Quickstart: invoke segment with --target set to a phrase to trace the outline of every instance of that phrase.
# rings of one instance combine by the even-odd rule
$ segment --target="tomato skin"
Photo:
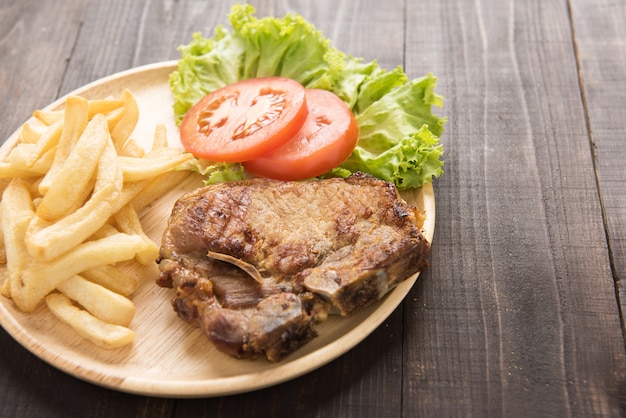
[[[256,158],[277,148],[290,140],[300,129],[307,117],[308,113],[304,87],[294,80],[282,77],[269,77],[243,80],[220,89],[208,94],[200,100],[188,111],[180,125],[180,140],[186,150],[198,158],[219,162],[241,162]]]
[[[295,135],[293,139],[275,150],[258,158],[243,163],[244,169],[255,175],[286,181],[299,180],[315,177],[325,173],[342,163],[353,152],[358,140],[358,127],[355,117],[345,103],[333,93],[328,91],[315,89],[306,89],[306,98],[309,115],[301,130]]]

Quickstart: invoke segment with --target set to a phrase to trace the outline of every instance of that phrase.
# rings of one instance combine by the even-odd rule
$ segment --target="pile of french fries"
[[[130,297],[137,287],[137,279],[119,268],[119,263],[133,260],[144,265],[154,262],[158,256],[158,247],[144,232],[138,214],[141,209],[182,181],[190,172],[178,169],[193,157],[179,148],[169,147],[164,125],[156,126],[151,150],[144,150],[131,136],[139,117],[138,105],[132,93],[126,89],[118,99],[89,100],[76,96],[67,97],[63,110],[35,111],[32,118],[22,127],[16,144],[0,163],[1,192],[0,211],[0,261],[6,264],[0,292],[12,300],[21,311],[30,313],[43,303],[55,316],[72,327],[77,333],[100,347],[112,349],[125,346],[134,340],[135,335],[130,326],[136,309]]]

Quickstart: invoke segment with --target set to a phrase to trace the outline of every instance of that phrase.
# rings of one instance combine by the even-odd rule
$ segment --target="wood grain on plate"
[[[273,364],[263,360],[237,360],[217,351],[200,330],[180,320],[170,305],[172,290],[159,288],[154,282],[158,274],[157,263],[145,267],[128,264],[126,268],[137,277],[140,284],[132,299],[136,306],[136,315],[130,327],[136,332],[135,343],[115,351],[101,349],[78,336],[67,326],[52,316],[43,303],[33,314],[25,315],[15,308],[11,300],[0,297],[0,324],[21,344],[37,356],[58,368],[79,378],[105,387],[138,394],[181,397],[214,396],[244,392],[269,386],[300,376],[329,362],[358,344],[384,321],[401,302],[416,280],[417,275],[408,278],[380,301],[348,318],[332,317],[318,327],[319,336],[278,364]],[[126,88],[132,91],[139,105],[140,117],[132,138],[149,148],[156,124],[166,125],[170,145],[178,144],[178,131],[174,121],[168,78],[177,63],[171,61],[141,67],[104,78],[70,93],[92,99],[117,96]],[[174,201],[184,192],[201,184],[198,178],[191,178],[140,213],[147,234],[158,243]],[[435,200],[431,184],[403,195],[407,200],[426,211],[427,218],[424,229],[427,240],[432,241],[435,222]],[[17,131],[3,146],[0,154],[6,154],[17,139]],[[61,98],[46,108],[53,109],[64,106],[65,98]]]

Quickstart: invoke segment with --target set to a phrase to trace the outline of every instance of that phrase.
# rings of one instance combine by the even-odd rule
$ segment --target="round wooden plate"
[[[134,343],[122,349],[112,351],[99,348],[78,336],[66,325],[57,320],[43,304],[32,314],[26,315],[16,309],[11,300],[0,296],[0,325],[29,351],[50,364],[76,377],[104,387],[136,394],[167,397],[201,397],[227,395],[259,389],[298,377],[324,365],[348,351],[374,331],[400,304],[416,280],[417,275],[407,279],[377,303],[347,318],[333,316],[318,327],[319,336],[278,364],[269,363],[263,359],[237,360],[217,351],[200,330],[180,320],[171,307],[172,290],[160,288],[154,283],[159,270],[156,264],[134,271],[140,284],[132,299],[136,306],[136,313],[130,327],[137,333]],[[177,128],[174,121],[168,75],[176,68],[175,60],[141,67],[107,77],[78,89],[70,94],[95,99],[111,96],[118,97],[125,88],[131,90],[139,104],[140,118],[132,138],[149,148],[157,124],[165,124],[170,144],[179,144]],[[141,213],[142,222],[149,236],[159,243],[174,201],[184,192],[198,186],[199,181],[192,179],[173,190]],[[435,223],[435,201],[433,187],[429,184],[421,188],[404,194],[408,201],[426,211],[425,236],[432,242]],[[17,140],[17,131],[0,149],[0,154],[6,154]],[[45,109],[61,108],[65,102],[65,96],[50,105]]]

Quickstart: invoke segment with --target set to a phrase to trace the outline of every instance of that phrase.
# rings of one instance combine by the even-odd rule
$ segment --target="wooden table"
[[[445,417],[452,416],[501,417],[618,416],[626,414],[626,365],[623,315],[626,269],[626,5],[623,1],[557,0],[503,1],[402,0],[324,1],[253,1],[258,17],[297,12],[316,25],[341,51],[379,62],[384,69],[402,65],[412,78],[432,71],[439,79],[438,92],[446,98],[442,113],[450,118],[442,139],[445,149],[445,174],[435,182],[437,221],[430,266],[398,309],[378,329],[355,348],[324,367],[289,382],[249,393],[215,398],[179,399],[138,396],[106,389],[82,381],[43,362],[13,340],[4,330],[0,331],[0,415],[24,417],[57,416],[178,416]],[[172,1],[1,0],[0,5],[0,138],[7,138],[35,110],[89,82],[128,68],[178,58],[177,45],[188,43],[194,31],[210,35],[225,20],[232,2]]]

